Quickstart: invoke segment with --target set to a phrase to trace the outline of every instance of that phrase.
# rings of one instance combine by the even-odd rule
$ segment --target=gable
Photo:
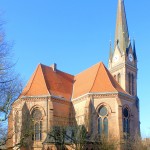
[[[104,64],[100,62],[91,67],[86,70],[75,76],[66,73],[59,70],[53,70],[53,68],[48,66],[43,65],[39,65],[29,81],[27,85],[24,89],[20,97],[25,96],[48,96],[46,95],[52,96],[56,96],[60,98],[65,98],[65,99],[70,101],[72,97],[73,98],[76,98],[85,94],[90,93],[119,92],[121,92],[127,94],[120,86],[113,77],[104,65]]]
[[[42,65],[40,64],[39,64],[36,70],[27,84],[24,89],[21,95],[20,96],[20,97],[25,96],[33,96],[50,95],[50,94],[47,88],[43,73],[42,69]]]
[[[41,96],[52,95],[57,96],[61,98],[65,98],[66,100],[70,100],[72,94],[73,82],[73,76],[69,74],[62,72],[58,70],[54,71],[51,67],[43,65],[39,64],[41,65],[39,65],[26,86],[23,91],[20,97],[25,96]]]
[[[88,69],[83,72],[82,72],[76,76],[75,77],[75,81],[74,85],[73,96],[72,98],[76,98],[82,95],[89,93],[98,93],[117,92],[121,92],[127,94],[120,86],[107,69],[104,65],[103,63],[99,63],[95,65]]]

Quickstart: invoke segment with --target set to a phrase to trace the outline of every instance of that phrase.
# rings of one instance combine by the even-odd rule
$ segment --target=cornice
[[[39,98],[47,98],[52,96],[50,95],[40,95],[38,96],[24,96],[20,98],[22,99],[26,99]]]
[[[112,66],[110,70],[111,73],[115,71],[118,71],[118,69],[125,68],[125,63],[122,63],[115,66]]]
[[[133,102],[136,100],[135,97],[130,95],[126,94],[120,92],[119,94],[119,98],[122,99],[124,99],[128,101]]]
[[[113,97],[117,96],[118,92],[100,92],[96,93],[98,92],[94,92],[92,93],[88,93],[81,96],[77,98],[73,99],[72,100],[73,103],[78,103],[80,100],[80,102],[86,100],[88,98],[102,98],[111,97],[109,96]]]
[[[36,101],[41,101],[45,100],[50,99],[50,96],[44,96],[46,97],[42,96],[34,96],[30,97],[26,97],[20,99],[23,101],[27,101],[28,102],[31,101],[29,102]]]
[[[14,102],[12,105],[12,107],[16,106],[23,102],[30,102],[41,101],[46,100],[51,98],[49,97],[45,97],[41,96],[43,97],[39,96],[37,97],[33,96],[31,97],[25,97],[19,98],[15,101]]]
[[[51,98],[64,101],[66,101],[68,100],[63,97],[58,96],[54,95],[51,95]]]
[[[77,98],[71,100],[72,103],[75,104],[86,100],[91,97],[89,96],[91,95],[86,94],[83,95]]]
[[[33,101],[37,100],[35,101],[40,100],[44,100],[47,99],[45,100],[50,99],[53,101],[55,100],[56,101],[57,99],[57,102],[60,101],[58,102],[69,103],[71,102],[69,101],[63,97],[52,95],[43,95],[41,96],[24,96],[18,99],[14,102],[15,104],[18,100],[29,101]]]
[[[128,67],[133,71],[137,72],[139,70],[137,68],[127,63],[126,64],[127,68]]]
[[[51,95],[53,96],[37,96],[23,97],[16,100],[13,104],[14,106],[18,104],[20,104],[20,102],[25,102],[23,101],[31,102],[47,100],[52,100],[50,101],[55,102],[63,104],[70,105],[72,102],[73,104],[81,102],[88,99],[91,99],[96,98],[94,99],[101,98],[108,98],[113,97],[113,98],[118,96],[119,97],[122,99],[125,99],[129,101],[135,101],[135,98],[134,97],[127,94],[126,94],[119,92],[94,92],[92,93],[88,93],[76,98],[71,100],[72,101],[69,101],[63,98],[57,96]]]
[[[119,71],[117,70],[123,68],[128,67],[134,71],[138,72],[136,71],[139,70],[135,67],[127,63],[122,63],[120,64],[119,64],[110,68],[110,71],[111,73],[115,71]]]
[[[118,96],[119,98],[128,100],[129,101],[135,101],[135,98],[134,97],[127,94],[126,94],[119,92],[101,92],[97,93],[88,93],[81,96],[77,98],[73,99],[72,98],[72,102],[73,104],[86,100],[88,98],[96,98],[94,99],[99,98],[112,98],[113,97],[114,98]]]
[[[58,103],[70,105],[71,103],[71,101],[64,100],[60,99],[55,98],[57,97],[52,97],[51,100],[53,102],[57,102]]]

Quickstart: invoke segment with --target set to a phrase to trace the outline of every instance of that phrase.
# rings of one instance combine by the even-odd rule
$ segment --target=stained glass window
[[[134,95],[134,75],[132,73],[132,95]]]
[[[42,116],[42,114],[40,110],[39,109],[35,109],[32,114],[33,119],[37,121],[40,120],[41,120]]]
[[[108,118],[106,116],[103,121],[104,127],[104,133],[107,137],[108,135]]]
[[[131,76],[129,72],[128,77],[128,84],[129,90],[129,94],[131,94]]]
[[[99,112],[100,116],[106,116],[108,112],[107,113],[107,108],[104,106],[100,108]]]
[[[125,134],[125,138],[127,138],[129,133],[130,133],[130,120],[129,119],[130,115],[129,117],[129,112],[127,108],[124,108],[123,111],[123,131]]]
[[[40,110],[39,109],[35,109],[34,111],[33,109],[32,116],[34,123],[34,134],[32,139],[36,141],[43,139],[42,138],[42,120],[41,122],[42,118],[42,114]]]
[[[124,117],[126,117],[127,118],[129,114],[128,111],[128,109],[126,108],[124,108],[123,113]]]
[[[40,140],[40,126],[38,122],[35,124],[35,140]]]
[[[102,118],[100,118],[102,117],[98,118],[98,133],[101,134],[102,134]]]
[[[103,133],[107,138],[108,136],[108,117],[107,119],[108,115],[108,111],[106,107],[105,106],[101,106],[103,107],[100,107],[99,111],[98,126],[98,134],[102,135]]]

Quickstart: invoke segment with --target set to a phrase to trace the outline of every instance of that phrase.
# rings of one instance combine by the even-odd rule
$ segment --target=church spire
[[[133,38],[133,55],[135,60],[137,60],[136,50],[135,45],[135,40]]]
[[[126,50],[128,47],[130,42],[129,38],[128,27],[126,17],[125,7],[124,4],[124,0],[118,0],[118,4],[117,17],[116,26],[115,41],[115,47],[117,43],[119,47],[122,52],[126,52]]]

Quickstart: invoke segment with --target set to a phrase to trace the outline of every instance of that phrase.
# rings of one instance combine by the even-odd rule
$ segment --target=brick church
[[[118,6],[116,26],[114,48],[110,48],[108,70],[102,62],[96,64],[76,75],[72,75],[62,71],[54,64],[50,66],[39,64],[20,96],[12,105],[12,109],[9,116],[8,129],[8,135],[12,135],[8,141],[6,146],[11,147],[20,142],[22,133],[25,127],[29,128],[28,124],[31,118],[33,122],[33,132],[31,149],[38,150],[42,150],[48,133],[53,126],[72,126],[75,124],[79,126],[81,125],[85,126],[88,133],[94,135],[99,135],[103,134],[108,136],[112,135],[118,139],[122,138],[124,133],[130,134],[130,136],[133,136],[140,132],[139,111],[139,100],[137,96],[137,58],[135,46],[135,42],[131,43],[129,36],[128,28],[124,3],[124,0],[118,0]]]

